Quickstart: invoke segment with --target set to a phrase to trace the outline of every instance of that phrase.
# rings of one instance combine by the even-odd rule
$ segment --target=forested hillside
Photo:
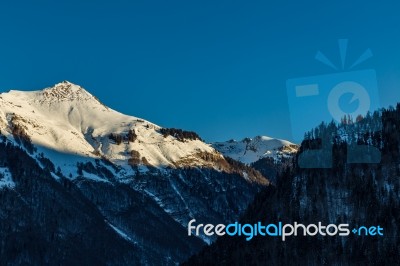
[[[258,236],[247,242],[244,237],[222,237],[188,261],[185,265],[361,265],[400,265],[400,198],[399,194],[400,180],[400,104],[396,108],[384,109],[362,118],[358,116],[357,121],[347,117],[339,126],[334,123],[322,124],[308,133],[291,167],[278,174],[276,185],[264,188],[256,197],[241,220],[242,223],[276,223],[280,221],[284,223],[300,222],[304,224],[316,223],[320,221],[324,224],[335,223],[347,223],[351,226],[373,226],[379,225],[384,228],[384,236],[370,236],[356,235],[352,233],[348,236],[314,236],[304,236],[290,237],[284,242],[278,237]],[[318,169],[306,169],[298,167],[298,160],[306,150],[322,148],[322,143],[328,137],[332,140],[329,144],[332,148],[332,168]],[[367,145],[363,159],[368,158],[368,152],[375,149],[381,152],[381,163],[348,163],[358,159],[346,158],[354,144]]]

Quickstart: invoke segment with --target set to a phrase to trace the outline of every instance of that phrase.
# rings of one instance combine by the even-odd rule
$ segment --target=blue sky
[[[165,127],[175,127],[196,131],[207,141],[239,139],[249,136],[264,135],[292,139],[286,84],[287,79],[328,74],[336,71],[314,60],[316,52],[320,50],[335,63],[341,62],[336,39],[349,38],[348,61],[353,61],[369,47],[375,56],[356,69],[376,69],[381,105],[386,106],[400,101],[400,5],[399,1],[373,3],[363,1],[348,3],[350,1],[280,1],[276,3],[265,1],[115,1],[38,1],[9,1],[0,3],[0,91],[12,89],[29,90],[45,88],[65,79],[81,85],[110,107],[125,113],[144,118]]]

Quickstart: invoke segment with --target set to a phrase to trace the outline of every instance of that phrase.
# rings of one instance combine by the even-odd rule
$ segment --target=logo
[[[281,222],[268,224],[264,224],[261,222],[254,224],[241,224],[237,222],[229,224],[230,225],[219,224],[215,226],[212,224],[205,224],[192,225],[197,221],[193,218],[188,224],[188,237],[193,235],[198,236],[202,235],[211,236],[215,235],[220,236],[228,235],[229,236],[245,236],[248,242],[256,236],[261,236],[280,237],[283,242],[290,236],[318,236],[316,235],[325,236],[348,236],[352,233],[357,236],[383,236],[383,228],[380,226],[371,226],[369,227],[363,226],[350,230],[349,224],[338,224],[340,225],[333,224],[323,225],[321,221],[316,224],[310,224],[306,225],[295,222],[292,224],[284,224]]]
[[[379,97],[376,74],[375,70],[371,69],[359,70],[352,70],[357,66],[372,57],[372,51],[368,49],[353,63],[347,68],[346,56],[348,40],[342,39],[339,42],[339,48],[341,63],[341,70],[319,50],[314,58],[338,72],[324,75],[305,77],[287,80],[287,91],[291,122],[292,132],[294,140],[299,142],[303,140],[304,134],[322,122],[329,123],[332,121],[339,124],[346,118],[354,119],[358,124],[368,112],[372,112],[379,109]],[[332,168],[332,136],[323,136],[320,140],[320,148],[315,150],[307,150],[300,154],[298,162],[300,167],[305,168]],[[380,152],[377,148],[365,145],[349,144],[347,158],[347,163],[379,163],[381,159]]]

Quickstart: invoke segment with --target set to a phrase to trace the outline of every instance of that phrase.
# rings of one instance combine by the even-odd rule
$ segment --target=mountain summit
[[[224,142],[216,142],[212,144],[214,148],[226,156],[227,156],[244,163],[249,164],[253,163],[263,158],[271,158],[275,160],[280,160],[280,159],[289,157],[296,153],[299,147],[299,146],[290,142],[285,140],[277,139],[265,136],[257,136],[253,138],[245,138],[241,141],[231,140]]]
[[[140,166],[163,167],[196,166],[213,164],[202,158],[207,154],[223,161],[223,156],[217,152],[209,145],[201,141],[197,134],[180,130],[165,129],[148,121],[135,117],[122,114],[105,106],[95,97],[80,86],[65,81],[43,90],[29,92],[19,91],[12,91],[0,94],[0,128],[4,134],[12,135],[13,127],[17,126],[23,129],[33,142],[41,147],[76,156],[96,158],[103,157],[118,165],[123,166],[130,161]],[[72,163],[76,165],[76,158],[71,157]],[[59,167],[63,168],[65,162]]]
[[[49,102],[60,101],[72,101],[76,100],[85,101],[91,100],[96,98],[91,95],[91,94],[84,89],[78,85],[76,85],[68,81],[64,81],[62,82],[57,84],[53,87],[47,88],[42,91],[43,99],[49,101]]]

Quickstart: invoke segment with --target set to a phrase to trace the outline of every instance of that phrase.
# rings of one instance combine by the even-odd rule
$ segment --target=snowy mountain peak
[[[253,138],[245,138],[241,141],[231,140],[224,142],[216,142],[212,144],[214,148],[220,152],[224,155],[247,164],[252,163],[262,158],[266,157],[270,157],[278,160],[283,157],[291,156],[293,154],[297,152],[298,147],[297,145],[285,140],[277,139],[266,136],[257,136]]]
[[[32,91],[12,91],[0,94],[0,132],[10,139],[27,138],[38,148],[38,152],[48,156],[61,170],[65,176],[75,176],[77,164],[83,162],[104,159],[125,169],[117,174],[121,176],[128,176],[136,168],[145,171],[155,168],[164,169],[172,169],[188,167],[203,167],[220,171],[233,171],[221,153],[215,150],[211,145],[204,143],[196,133],[173,128],[171,129],[163,128],[143,119],[123,114],[113,110],[100,103],[97,99],[80,86],[64,81],[44,90]],[[54,156],[55,152],[64,156]],[[245,175],[242,171],[239,175]],[[262,182],[266,182],[264,177]]]
[[[81,86],[77,85],[65,80],[61,82],[56,84],[52,87],[51,87],[44,89],[44,91],[49,93],[51,92],[55,93],[68,94],[74,94],[78,93],[83,90],[84,91],[86,92]]]
[[[47,105],[53,105],[59,103],[65,103],[69,104],[74,101],[83,103],[84,102],[91,101],[96,103],[102,105],[97,98],[80,86],[67,81],[62,82],[58,83],[51,87],[48,87],[42,90],[32,91],[26,91],[12,90],[0,94],[0,99],[7,100],[9,104],[16,103],[21,101],[29,103],[30,105],[34,105],[47,103]]]
[[[80,100],[78,101],[97,100],[97,99],[84,89],[80,86],[72,83],[68,81],[64,81],[51,87],[44,89],[41,93],[42,98],[42,102],[50,102],[54,103],[55,102],[69,101]]]

